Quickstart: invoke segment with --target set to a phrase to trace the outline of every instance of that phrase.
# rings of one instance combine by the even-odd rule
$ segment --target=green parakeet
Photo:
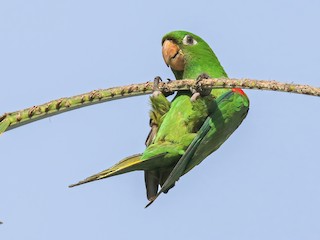
[[[203,161],[206,157],[219,148],[238,127],[246,116],[249,108],[249,99],[241,89],[214,89],[208,92],[199,90],[194,92],[190,91],[179,91],[174,98],[171,103],[161,94],[155,94],[151,97],[152,109],[150,114],[151,120],[151,130],[146,142],[147,147],[144,152],[124,159],[112,167],[70,186],[71,187],[93,181],[136,170],[144,170],[147,196],[150,202],[147,206],[153,202],[158,195],[169,190],[181,176]],[[213,78],[228,77],[216,56],[207,43],[199,37],[189,32],[183,31],[174,31],[165,35],[162,40],[162,54],[166,63],[172,70],[177,80],[184,79],[198,79],[201,84],[201,76],[209,76]],[[157,190],[161,186],[160,192]]]

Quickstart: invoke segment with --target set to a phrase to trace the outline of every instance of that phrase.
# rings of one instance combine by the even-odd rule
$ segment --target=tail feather
[[[156,195],[158,191],[159,181],[160,181],[159,176],[160,175],[159,170],[146,170],[145,172],[144,170],[145,181],[146,191],[148,200],[150,201]]]
[[[142,154],[138,154],[130,156],[122,160],[113,166],[99,173],[93,175],[75,184],[70,185],[69,187],[72,187],[98,180],[121,174],[137,170],[153,170],[163,165],[163,161],[162,160],[166,153],[167,152],[156,155],[150,158],[145,159],[141,159]]]
[[[103,171],[93,175],[77,183],[71,185],[68,187],[72,187],[80,185],[94,181],[99,180],[117,175],[125,173],[136,170],[141,170],[140,166],[143,161],[141,161],[140,156],[141,158],[141,154],[137,154],[132,156],[131,156],[124,159],[113,166]]]

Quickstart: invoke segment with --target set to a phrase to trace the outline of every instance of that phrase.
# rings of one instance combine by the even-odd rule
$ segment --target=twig
[[[119,87],[115,87],[107,89],[96,90],[83,94],[51,101],[47,103],[22,110],[3,114],[0,118],[0,134],[4,132],[38,120],[56,115],[65,112],[99,103],[130,97],[151,94],[153,87],[153,82],[146,82],[148,83],[135,84]],[[320,96],[320,88],[305,85],[282,83],[275,81],[268,81],[248,79],[231,79],[222,78],[218,79],[206,79],[201,81],[201,86],[203,89],[210,88],[237,88],[278,91],[309,95],[314,96]],[[168,83],[159,83],[159,89],[164,92],[170,92],[182,90],[188,90],[196,85],[195,81],[186,79],[187,80],[172,81]]]

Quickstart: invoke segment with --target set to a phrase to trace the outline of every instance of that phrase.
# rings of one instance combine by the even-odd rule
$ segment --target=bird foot
[[[162,80],[160,76],[158,76],[154,78],[153,92],[152,95],[153,97],[157,97],[158,95],[162,94],[166,97],[167,97],[173,94],[175,92],[168,91],[165,86],[162,91],[161,91],[159,87],[159,83],[163,81]],[[173,80],[167,79],[168,80],[168,84],[169,83]]]
[[[195,101],[196,100],[200,97],[202,97],[210,95],[211,91],[211,89],[203,89],[201,83],[202,80],[205,79],[209,79],[210,77],[206,73],[202,73],[204,74],[201,74],[197,77],[195,87],[190,88],[190,91],[194,94],[191,97],[191,101]]]
[[[160,76],[158,76],[154,78],[153,87],[153,91],[152,96],[155,97],[156,97],[161,94],[161,92],[159,88],[159,83],[163,81],[162,80]]]

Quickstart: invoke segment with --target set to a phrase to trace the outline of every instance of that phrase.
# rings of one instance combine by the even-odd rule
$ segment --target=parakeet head
[[[170,66],[175,75],[177,79],[192,78],[197,78],[197,76],[203,73],[207,73],[210,77],[225,77],[227,76],[214,53],[210,47],[203,39],[196,35],[192,33],[185,31],[174,31],[165,35],[162,39],[162,52],[164,60],[168,66]]]

